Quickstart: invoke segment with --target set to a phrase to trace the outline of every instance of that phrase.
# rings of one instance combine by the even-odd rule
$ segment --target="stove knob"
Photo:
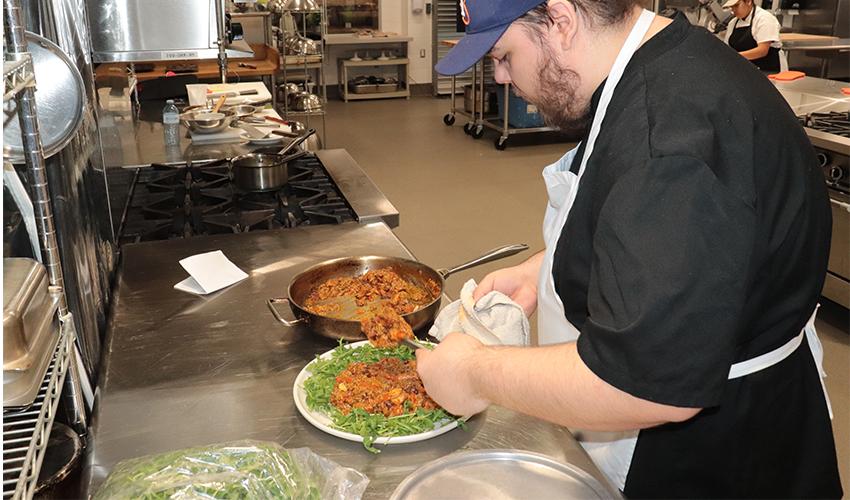
[[[816,154],[816,157],[820,167],[826,167],[828,164],[830,159],[828,155],[826,153],[820,152]]]
[[[830,168],[829,173],[830,178],[833,182],[837,182],[844,178],[844,169],[840,166],[834,165]]]

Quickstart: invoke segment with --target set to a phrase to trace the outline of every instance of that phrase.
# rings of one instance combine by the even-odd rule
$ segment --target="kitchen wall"
[[[387,32],[393,32],[413,38],[408,47],[410,59],[409,73],[412,84],[431,84],[432,56],[432,29],[431,24],[432,16],[424,11],[414,14],[411,10],[411,0],[381,0],[379,5],[380,15],[380,30]],[[350,57],[353,50],[352,46],[346,47],[335,47],[330,50],[328,63],[326,67],[326,76],[329,86],[338,83],[337,58]],[[420,50],[425,50],[425,57],[420,57]]]
[[[831,35],[841,38],[850,38],[850,24],[848,20],[850,9],[850,0],[806,0],[805,5],[793,19],[793,32],[823,35]],[[823,59],[818,57],[812,57],[812,53],[798,52],[792,52],[789,56],[789,68],[803,71],[810,75],[820,76]],[[850,78],[848,71],[847,54],[832,54],[827,60],[826,77],[834,79],[845,79]]]
[[[381,22],[382,30],[405,33],[414,39],[409,46],[409,50],[411,58],[410,71],[411,80],[413,84],[431,83],[432,63],[432,14],[427,14],[423,11],[415,14],[411,11],[411,0],[384,0],[381,4]],[[425,57],[420,57],[420,50],[425,50]]]

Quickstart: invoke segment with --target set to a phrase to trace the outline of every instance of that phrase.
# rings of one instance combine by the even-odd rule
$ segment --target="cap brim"
[[[440,74],[448,76],[456,75],[464,72],[474,65],[477,61],[486,55],[510,25],[510,23],[503,26],[479,33],[468,34],[461,39],[456,46],[451,49],[435,66],[435,70]]]
[[[729,9],[738,3],[741,0],[727,0],[722,6],[723,9]]]

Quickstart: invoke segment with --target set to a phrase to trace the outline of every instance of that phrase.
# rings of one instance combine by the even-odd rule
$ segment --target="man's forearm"
[[[672,421],[683,421],[695,415],[700,410],[671,407],[636,398],[610,385],[595,375],[582,361],[574,343],[534,348],[488,347],[481,349],[471,367],[472,384],[483,398],[491,402],[562,425],[577,429],[614,431],[646,428]]]

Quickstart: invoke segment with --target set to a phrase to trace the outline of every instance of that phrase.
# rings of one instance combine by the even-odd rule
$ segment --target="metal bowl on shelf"
[[[193,133],[206,134],[210,134],[220,132],[230,126],[233,121],[237,119],[236,113],[232,110],[228,109],[224,109],[218,112],[214,112],[210,109],[206,108],[201,108],[184,112],[180,117],[182,123]]]
[[[310,112],[321,111],[323,107],[321,100],[318,95],[307,92],[301,92],[292,97],[291,105],[294,110],[299,111]]]
[[[278,98],[280,99],[282,93],[282,97],[287,104],[291,104],[293,97],[302,91],[300,86],[298,84],[291,82],[287,82],[289,83],[282,84],[278,86]]]
[[[285,37],[284,46],[288,55],[297,55],[301,56],[318,55],[321,53],[319,45],[316,41],[297,34],[296,34]]]
[[[283,14],[284,8],[285,0],[269,0],[266,5],[266,9],[271,12],[275,14]]]
[[[319,12],[321,9],[317,1],[315,0],[283,0],[283,10],[286,10],[294,12]]]

